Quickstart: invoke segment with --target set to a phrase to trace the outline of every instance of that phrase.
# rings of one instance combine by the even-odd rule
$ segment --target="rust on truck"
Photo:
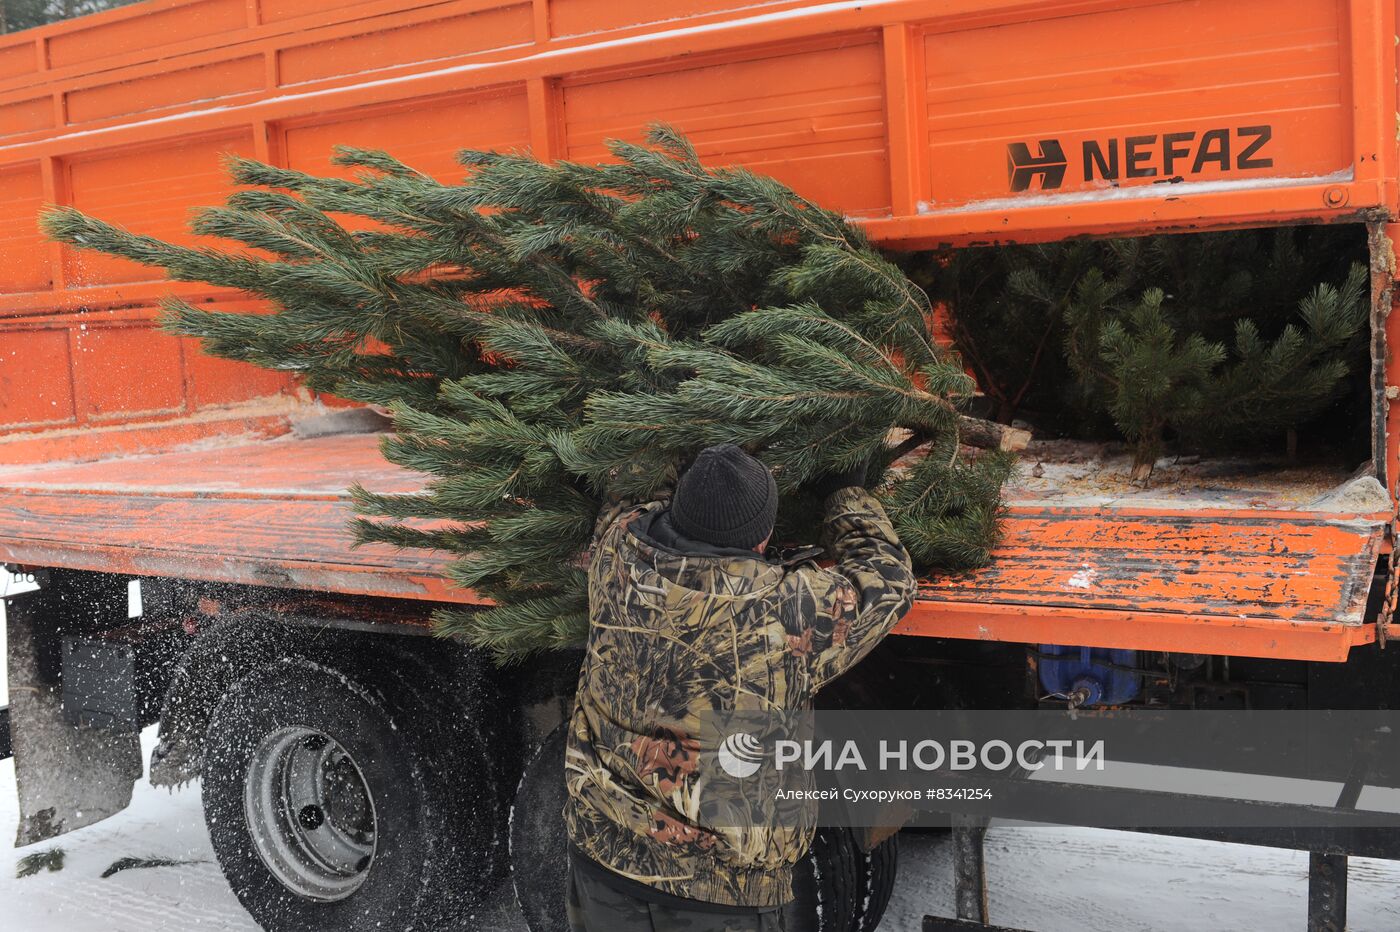
[[[24,565],[77,568],[127,575],[172,577],[414,600],[476,601],[472,594],[451,586],[444,577],[442,560],[422,551],[402,551],[383,545],[354,546],[346,528],[353,515],[346,489],[354,481],[376,492],[411,492],[421,480],[384,462],[373,434],[271,443],[244,444],[55,468],[18,468],[5,473],[0,538],[0,561]]]
[[[119,259],[75,253],[40,239],[33,216],[42,203],[69,204],[140,232],[188,243],[186,211],[225,195],[218,159],[229,152],[324,174],[333,143],[381,147],[443,180],[460,175],[451,155],[460,148],[528,149],[546,159],[599,159],[605,138],[638,138],[647,122],[668,121],[687,134],[709,162],[744,164],[852,217],[888,249],[1284,224],[1369,222],[1373,254],[1373,439],[1376,474],[1389,486],[1400,474],[1400,362],[1393,358],[1393,223],[1399,210],[1394,0],[783,0],[690,0],[677,6],[622,0],[370,0],[157,0],[0,39],[0,465],[0,559],[8,562],[444,602],[476,599],[446,582],[440,558],[350,545],[348,482],[402,492],[422,480],[384,465],[370,436],[295,440],[287,423],[314,402],[288,375],[214,359],[156,328],[156,302],[163,294],[256,313],[246,296],[196,283],[170,283]],[[1305,508],[1059,507],[1017,501],[991,567],[926,581],[904,634],[1335,661],[1378,635],[1363,611],[1388,514],[1320,514]]]
[[[1014,509],[1006,521],[1006,540],[985,569],[923,581],[918,602],[899,630],[903,633],[1047,644],[1092,632],[1094,646],[1177,651],[1246,656],[1342,660],[1351,646],[1375,640],[1374,626],[1362,624],[1368,591],[1385,525],[1374,517],[1201,510],[1188,516],[1147,510],[1093,512],[1065,509]]]

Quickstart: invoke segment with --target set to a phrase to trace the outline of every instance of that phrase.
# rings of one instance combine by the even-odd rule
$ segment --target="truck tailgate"
[[[1375,639],[1374,625],[1363,625],[1364,612],[1386,524],[1375,517],[1264,511],[1037,508],[1015,508],[1005,523],[1005,537],[990,565],[977,571],[927,579],[921,586],[920,601],[900,628],[902,633],[1038,643],[1063,643],[1194,653],[1342,660],[1350,646]]]

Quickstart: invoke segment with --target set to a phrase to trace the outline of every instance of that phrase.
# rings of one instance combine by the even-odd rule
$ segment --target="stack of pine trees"
[[[1287,436],[1335,403],[1348,387],[1347,377],[1364,370],[1369,278],[1354,233],[1318,228],[1278,229],[967,250],[918,260],[911,273],[948,305],[958,347],[968,360],[998,419],[1031,418],[1048,434],[1095,435],[1106,420],[1134,447],[1134,478],[1145,481],[1168,441],[1189,449],[1219,450]]]
[[[785,500],[780,529],[790,540],[804,538],[818,506],[809,490],[822,475],[873,460],[870,477],[922,569],[979,566],[994,543],[1009,460],[1001,453],[973,453],[959,443],[960,407],[974,389],[960,362],[930,341],[928,297],[845,221],[773,181],[740,169],[708,169],[681,136],[658,127],[645,145],[613,144],[614,165],[544,164],[526,156],[464,151],[464,182],[445,185],[379,152],[344,150],[338,162],[355,170],[352,180],[318,177],[244,160],[230,163],[239,192],[194,219],[196,232],[228,241],[228,249],[182,247],[127,232],[67,209],[47,213],[43,227],[58,240],[165,269],[171,277],[238,289],[268,300],[271,313],[248,315],[205,310],[172,300],[165,309],[168,329],[200,338],[213,355],[299,372],[310,388],[389,409],[396,429],[382,447],[389,460],[433,477],[422,495],[356,494],[358,539],[451,552],[453,580],[495,601],[488,611],[443,611],[439,628],[509,657],[576,641],[586,632],[585,558],[596,516],[607,496],[653,496],[700,447],[723,441],[742,443],[773,467]],[[913,437],[897,450],[887,444],[896,427]],[[898,471],[887,470],[896,455],[913,451]]]

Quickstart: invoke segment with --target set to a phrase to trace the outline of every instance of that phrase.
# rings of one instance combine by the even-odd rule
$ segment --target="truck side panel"
[[[710,162],[742,164],[778,177],[809,197],[859,218],[876,238],[894,247],[1275,222],[1353,219],[1392,207],[1395,143],[1394,3],[1383,0],[1057,0],[1035,3],[990,0],[855,2],[688,0],[683,5],[581,0],[326,3],[322,0],[159,0],[0,38],[0,235],[7,257],[0,284],[0,463],[153,448],[208,433],[278,432],[285,407],[257,400],[296,395],[287,377],[203,360],[190,345],[155,329],[156,301],[170,291],[191,300],[228,303],[237,297],[196,283],[166,283],[149,269],[44,243],[32,215],[45,202],[70,204],[143,232],[184,242],[187,210],[218,201],[226,189],[218,161],[229,152],[320,172],[334,142],[381,146],[444,179],[459,175],[451,154],[460,147],[527,149],[548,158],[601,159],[606,138],[637,138],[649,121],[667,120],[689,134]]]

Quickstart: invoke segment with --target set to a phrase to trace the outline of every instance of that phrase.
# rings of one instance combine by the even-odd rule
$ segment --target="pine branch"
[[[512,660],[580,639],[587,627],[586,558],[599,508],[611,494],[651,495],[702,447],[719,442],[741,442],[772,465],[785,494],[783,527],[800,527],[814,479],[871,457],[886,465],[885,438],[894,427],[915,431],[935,451],[889,484],[884,500],[911,534],[924,566],[965,567],[985,559],[997,535],[1001,483],[1010,468],[996,455],[963,461],[958,440],[960,405],[973,391],[960,363],[930,340],[930,299],[842,217],[747,169],[707,167],[678,132],[655,126],[644,144],[612,143],[616,161],[605,165],[543,164],[527,156],[468,151],[458,157],[468,173],[459,185],[439,182],[382,152],[341,148],[335,157],[354,177],[324,178],[237,158],[228,165],[242,191],[196,216],[195,232],[227,242],[229,248],[176,246],[61,209],[45,215],[44,230],[59,241],[164,268],[173,277],[237,288],[267,301],[269,314],[229,314],[169,301],[163,326],[201,340],[211,354],[298,373],[313,388],[390,408],[396,433],[382,444],[387,460],[430,477],[421,494],[388,496],[354,488],[357,542],[448,552],[451,580],[496,603],[486,610],[440,612],[437,628]]]

